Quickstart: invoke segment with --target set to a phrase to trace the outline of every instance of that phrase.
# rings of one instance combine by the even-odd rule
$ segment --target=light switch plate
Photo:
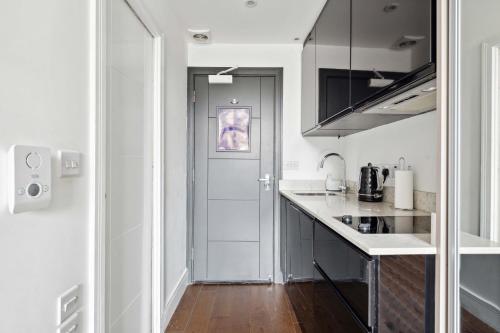
[[[73,177],[80,175],[81,164],[80,153],[76,151],[66,150],[58,150],[59,169],[59,173],[60,177]]]
[[[58,319],[57,324],[60,325],[69,317],[79,309],[81,305],[81,285],[75,285],[58,298],[58,312],[57,310],[58,315]]]
[[[82,333],[83,331],[81,320],[81,316],[80,312],[77,312],[71,317],[62,325],[57,329],[57,333]]]
[[[45,208],[49,206],[51,199],[52,186],[51,179],[52,174],[51,165],[51,152],[49,148],[37,146],[18,145],[14,145],[9,149],[8,156],[8,179],[7,183],[9,211],[14,214]]]

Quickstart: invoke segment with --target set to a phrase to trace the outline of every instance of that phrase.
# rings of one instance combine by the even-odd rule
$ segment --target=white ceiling
[[[212,34],[212,43],[302,43],[307,34],[312,27],[326,0],[257,0],[258,4],[253,8],[245,7],[245,0],[164,0],[168,2],[186,28],[200,29],[209,28]],[[299,37],[301,41],[294,41],[294,37]]]

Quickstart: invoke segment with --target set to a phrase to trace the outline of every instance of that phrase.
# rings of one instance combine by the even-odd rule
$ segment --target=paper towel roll
[[[394,204],[395,208],[401,209],[412,210],[413,208],[413,171],[409,170],[395,170],[395,199]]]

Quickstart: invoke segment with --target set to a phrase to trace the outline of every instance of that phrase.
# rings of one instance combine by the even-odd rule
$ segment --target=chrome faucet
[[[345,160],[343,156],[337,153],[327,153],[322,159],[320,163],[320,168],[323,168],[326,160],[327,159],[332,156],[338,157],[339,159],[343,161],[344,167],[344,174],[343,185],[339,186],[339,188],[343,194],[346,194],[348,189],[346,179],[346,164]]]

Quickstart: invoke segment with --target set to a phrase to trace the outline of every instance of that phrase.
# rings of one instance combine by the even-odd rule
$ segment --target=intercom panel
[[[9,210],[13,214],[45,208],[49,206],[51,199],[52,186],[51,179],[51,152],[49,148],[44,147],[21,145],[13,145],[8,152],[8,192]]]

